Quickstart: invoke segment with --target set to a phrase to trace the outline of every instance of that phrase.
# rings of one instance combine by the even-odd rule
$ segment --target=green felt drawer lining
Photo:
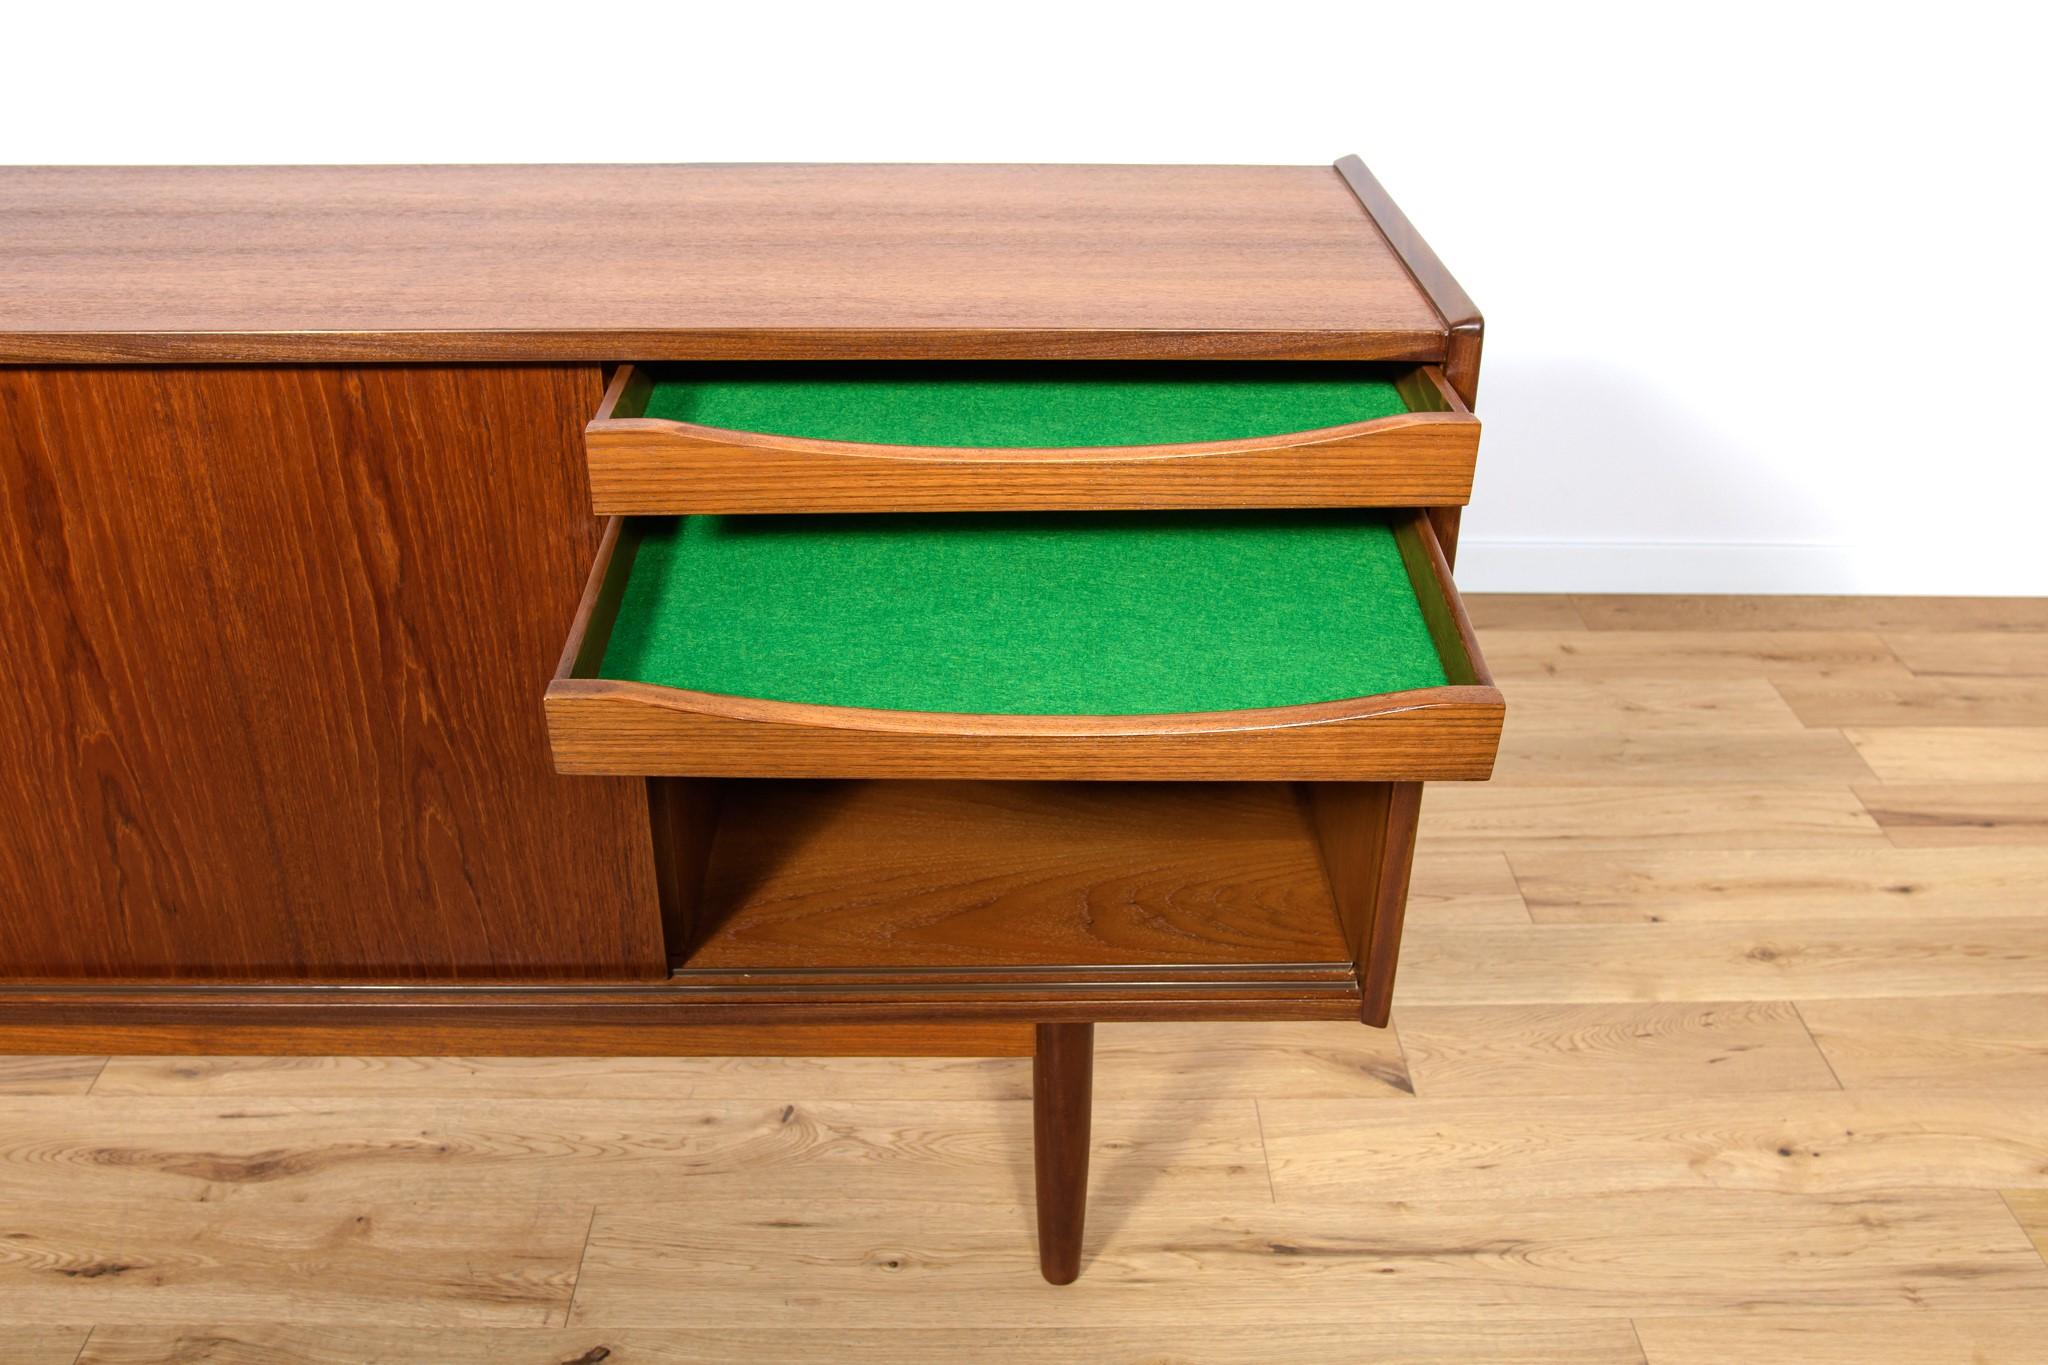
[[[1399,367],[1343,363],[1153,364],[1096,362],[1085,364],[735,364],[656,368],[642,416],[745,432],[885,445],[1000,448],[1077,448],[1178,444],[1250,439],[1386,418],[1410,411],[1394,381]]]
[[[879,709],[1005,714],[1122,715],[1222,711],[1331,701],[1445,684],[1446,676],[1386,513],[1349,511],[953,514],[635,518],[626,530],[638,543],[599,670],[599,676],[727,695]]]

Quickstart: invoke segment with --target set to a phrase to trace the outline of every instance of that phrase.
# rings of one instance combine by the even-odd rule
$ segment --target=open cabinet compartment
[[[1355,697],[1218,711],[1111,714],[909,710],[718,693],[602,673],[626,617],[672,600],[633,586],[643,542],[678,528],[619,518],[610,527],[545,705],[559,770],[646,776],[674,986],[741,1001],[933,1003],[988,1014],[1081,1005],[1110,1018],[1122,999],[1189,1017],[1379,1017],[1391,972],[1415,801],[1423,779],[1485,777],[1497,746],[1503,711],[1424,513],[1231,514],[1256,546],[1358,526],[1316,553],[1368,553],[1357,580],[1384,598],[1330,603],[1338,620],[1386,611],[1406,657],[1388,676],[1426,669],[1435,682]],[[664,586],[704,590],[669,622],[680,630],[735,630],[743,666],[797,615],[826,613],[822,586],[782,581],[750,562],[743,584],[778,601],[724,596],[714,560],[652,562]],[[1189,648],[1222,648],[1265,611],[1192,581],[1162,539],[1128,579],[1090,560],[1080,576],[1114,612],[1143,581],[1188,586]],[[904,674],[790,672],[789,689],[960,686],[936,657]],[[1165,514],[1088,523],[1125,540],[1194,526],[1219,555],[1242,549],[1227,518]],[[826,548],[861,529],[793,517],[744,529]],[[912,544],[902,577],[875,585],[889,611],[934,568]],[[1187,658],[1187,678],[1159,673],[1136,698],[1221,685]],[[988,574],[1029,558],[990,534]],[[967,683],[1001,663],[985,658],[965,666]],[[686,654],[675,670],[732,662]],[[975,534],[975,524],[948,518],[947,533]]]
[[[825,994],[985,1000],[1088,1000],[1132,994],[1208,1005],[1292,1003],[1289,1011],[1347,1018],[1358,1015],[1357,946],[1333,892],[1307,790],[1287,783],[1089,783],[654,779],[649,782],[666,928],[678,987],[783,997]]]
[[[1316,362],[839,363],[824,366],[778,363],[621,366],[585,433],[593,509],[600,514],[1442,506],[1469,501],[1480,424],[1435,366]]]

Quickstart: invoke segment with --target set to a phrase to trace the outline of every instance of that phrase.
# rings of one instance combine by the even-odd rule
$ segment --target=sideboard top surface
[[[1328,166],[568,165],[427,167],[0,168],[0,363],[1067,357],[1441,359],[1447,327],[1339,172]]]

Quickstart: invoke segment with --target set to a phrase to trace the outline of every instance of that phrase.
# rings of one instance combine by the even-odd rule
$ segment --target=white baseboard
[[[2048,555],[2039,547],[1960,547],[1931,537],[1903,546],[1762,543],[1514,541],[1464,537],[1460,543],[1457,579],[1464,590],[1479,592],[1690,593],[1944,595],[2048,595]]]

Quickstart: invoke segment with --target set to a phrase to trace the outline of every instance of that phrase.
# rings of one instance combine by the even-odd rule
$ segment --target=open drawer
[[[1263,362],[1090,364],[714,364],[620,367],[585,435],[593,508],[600,514],[1442,506],[1469,501],[1480,425],[1435,366]]]
[[[1325,511],[613,519],[544,703],[556,768],[563,773],[723,777],[1408,782],[1489,776],[1504,717],[1427,516],[1421,512]]]

